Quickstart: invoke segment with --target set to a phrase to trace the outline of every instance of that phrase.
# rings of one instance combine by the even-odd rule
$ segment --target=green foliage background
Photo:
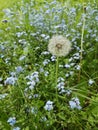
[[[22,25],[22,28],[18,28],[21,33],[23,30],[27,32],[28,36],[24,36],[21,38],[25,38],[30,44],[30,46],[28,46],[28,50],[23,48],[22,47],[18,42],[18,37],[13,33],[17,33],[17,29],[14,28],[14,23],[15,22],[16,22],[18,26],[18,19],[15,19],[16,21],[12,21],[13,23],[6,23],[8,24],[2,23],[4,13],[1,11],[6,8],[10,8],[14,6],[17,5],[20,0],[7,0],[3,1],[0,1],[0,26],[3,30],[3,34],[0,36],[4,38],[3,39],[2,41],[7,41],[5,40],[11,41],[6,46],[7,50],[5,50],[5,57],[11,57],[11,67],[7,64],[1,59],[0,60],[0,73],[5,80],[9,74],[9,70],[10,71],[14,70],[14,67],[20,65],[28,64],[28,67],[24,74],[21,74],[19,77],[18,84],[14,87],[9,85],[7,86],[3,86],[6,88],[0,88],[2,94],[3,93],[7,92],[11,95],[4,100],[6,101],[0,100],[1,107],[0,105],[0,120],[2,120],[2,124],[0,121],[0,125],[1,129],[6,130],[10,130],[10,126],[4,121],[7,121],[8,117],[17,115],[17,119],[19,119],[17,123],[17,125],[21,126],[22,125],[23,130],[31,130],[36,128],[36,123],[38,126],[39,130],[45,129],[52,130],[50,129],[56,130],[55,126],[56,126],[58,130],[64,130],[68,128],[68,130],[82,130],[97,130],[98,122],[98,86],[98,66],[97,68],[98,62],[98,42],[93,41],[93,38],[86,39],[85,35],[87,34],[88,29],[85,29],[84,34],[84,38],[87,40],[85,45],[84,48],[85,49],[87,54],[83,59],[83,65],[82,72],[80,77],[81,79],[79,83],[78,78],[78,73],[76,70],[76,75],[71,78],[69,78],[69,82],[65,83],[72,89],[73,93],[70,97],[63,97],[62,95],[57,98],[59,98],[58,107],[55,106],[55,113],[43,111],[44,101],[49,98],[52,100],[54,98],[55,92],[53,88],[52,87],[54,84],[54,78],[56,77],[53,77],[55,68],[53,63],[49,65],[49,66],[44,69],[48,70],[48,68],[50,73],[51,71],[50,77],[45,79],[43,74],[39,76],[42,81],[37,85],[43,87],[39,87],[35,90],[41,95],[41,100],[38,101],[34,99],[33,100],[29,100],[25,98],[23,93],[24,89],[24,87],[26,84],[26,80],[24,79],[24,75],[26,76],[29,72],[38,70],[38,67],[35,67],[33,63],[38,63],[42,65],[41,60],[45,60],[45,56],[40,56],[41,52],[41,51],[46,49],[46,44],[40,36],[38,40],[34,37],[29,36],[30,31],[35,31],[41,29],[39,28],[33,27],[33,30],[31,27],[28,23],[28,13],[24,18],[24,25]],[[74,110],[70,110],[68,106],[68,100],[71,99],[71,96],[78,96],[81,102],[82,102],[82,106],[84,106],[82,111]],[[79,2],[82,5],[88,6],[88,2],[95,4],[95,7],[98,8],[98,4],[97,0],[85,0],[87,1],[79,0],[66,0],[66,4],[65,1],[63,0],[57,0],[65,4],[69,7],[73,6],[75,7]],[[39,110],[38,116],[24,113],[26,112],[24,111],[29,109],[27,108],[31,106],[31,105],[36,107],[37,106],[40,111]],[[44,113],[46,116],[51,121],[46,123],[50,123],[50,127],[47,128],[44,123],[40,124],[39,119]],[[12,57],[13,53],[14,47],[13,48],[14,39],[19,48],[16,48],[17,52],[17,57]],[[93,87],[89,87],[87,83],[88,79],[90,79],[90,78],[94,79],[96,82]],[[18,60],[21,55],[28,55],[28,57],[25,62],[19,62]],[[81,8],[79,13],[78,11],[77,14],[77,19],[75,20],[78,22],[74,24],[74,28],[79,21],[83,8]],[[45,0],[35,0],[39,2],[35,7],[38,11],[41,5],[44,1]],[[89,21],[86,21],[88,26],[93,28],[98,30],[98,26],[93,26],[91,21],[87,20]],[[60,61],[62,64],[67,62],[68,58],[64,59],[63,57]],[[40,46],[41,47],[36,50],[33,49],[39,44],[40,41]],[[64,75],[62,69],[59,70],[63,73],[59,73],[59,75]],[[10,26],[11,28],[12,26],[11,30],[6,30],[6,28]],[[29,0],[24,0],[24,3],[29,3]],[[74,33],[69,37],[70,39],[74,37]],[[90,46],[91,42],[93,44],[92,49],[93,47],[92,51]],[[42,33],[46,33],[46,30],[42,30]],[[20,16],[22,13],[19,8],[19,11]],[[18,9],[18,7],[16,6],[15,11]],[[81,32],[81,28],[77,31]],[[72,27],[69,27],[69,32],[71,28]],[[66,17],[66,13],[65,15],[62,17]],[[80,42],[80,39],[76,40]],[[50,56],[46,57],[50,59]],[[53,101],[56,102],[56,99]],[[24,4],[24,8],[26,8],[25,6]],[[93,21],[93,17],[92,15],[92,19]],[[36,93],[34,92],[32,91],[32,93]],[[34,44],[31,43],[34,42]],[[53,0],[48,0],[51,1]],[[3,35],[6,34],[5,36]],[[46,85],[45,87],[43,86]],[[64,124],[64,129],[63,127]]]

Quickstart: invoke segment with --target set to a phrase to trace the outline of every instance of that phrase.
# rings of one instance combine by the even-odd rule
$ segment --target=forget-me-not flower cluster
[[[73,109],[75,108],[79,110],[83,107],[80,106],[80,102],[78,98],[76,97],[74,98],[72,98],[69,102],[70,108]]]

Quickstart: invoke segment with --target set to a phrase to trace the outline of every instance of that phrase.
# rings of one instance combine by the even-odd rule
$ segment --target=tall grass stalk
[[[81,43],[80,56],[80,68],[78,77],[78,81],[80,81],[81,72],[82,66],[83,52],[83,44],[84,40],[83,42],[84,36],[84,31],[86,18],[86,9],[84,5],[83,6],[83,24],[81,34]]]

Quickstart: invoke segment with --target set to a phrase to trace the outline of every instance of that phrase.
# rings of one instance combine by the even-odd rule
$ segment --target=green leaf
[[[66,117],[63,112],[59,113],[57,115],[60,119],[65,120],[66,120]]]

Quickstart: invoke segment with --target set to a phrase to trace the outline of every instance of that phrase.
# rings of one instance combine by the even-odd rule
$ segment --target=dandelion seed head
[[[48,51],[50,51],[50,53],[54,55],[59,57],[64,56],[65,56],[70,52],[71,48],[71,44],[69,40],[61,35],[56,35],[52,37],[49,42],[48,47]]]

